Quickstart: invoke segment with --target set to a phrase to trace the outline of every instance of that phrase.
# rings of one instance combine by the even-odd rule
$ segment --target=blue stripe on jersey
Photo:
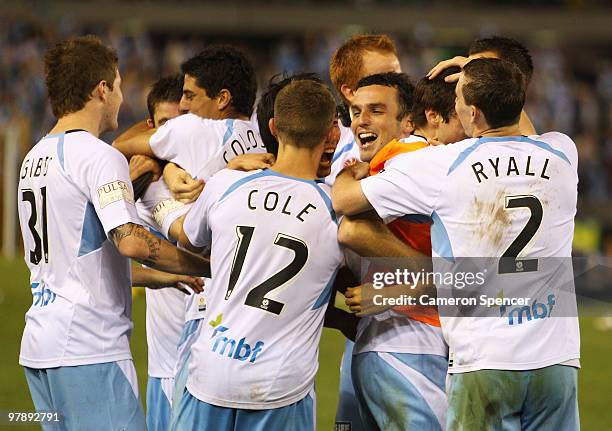
[[[338,224],[338,222],[337,217],[333,208],[332,202],[330,197],[319,187],[318,183],[315,183],[314,186],[317,190],[326,205],[331,217],[334,222],[334,223]]]
[[[270,169],[266,169],[243,178],[237,181],[229,187],[219,200],[219,202],[223,201],[226,197],[238,188],[246,183],[258,178],[268,176],[276,176],[301,182],[312,185],[317,191],[323,200],[328,210],[333,221],[337,224],[337,218],[334,210],[333,209],[331,198],[320,188],[316,180],[308,180],[290,176],[279,173]]]
[[[561,151],[553,148],[550,144],[542,141],[538,141],[524,136],[513,136],[511,137],[489,137],[479,138],[474,144],[462,151],[450,167],[447,173],[447,176],[454,171],[471,153],[483,143],[492,142],[521,142],[530,144],[538,147],[555,155],[571,165],[571,163],[567,156]]]
[[[541,141],[534,140],[530,138],[522,136],[517,136],[510,139],[503,137],[487,137],[478,139],[483,143],[488,142],[508,141],[529,143],[538,147],[555,155],[571,165],[571,163],[567,156],[561,151],[553,148],[551,145],[545,142]]]
[[[223,201],[226,197],[238,188],[244,184],[253,180],[260,177],[266,176],[266,171],[260,171],[246,177],[242,178],[231,185],[225,192],[221,197],[219,200],[219,202]]]
[[[232,136],[234,127],[234,119],[227,119],[226,122],[226,126],[227,128],[225,133],[223,137],[223,145],[225,145],[231,136]]]
[[[433,223],[431,227],[431,236],[432,250],[438,254],[438,256],[442,257],[454,262],[454,257],[451,243],[445,227],[442,221],[435,211],[431,215]]]
[[[332,159],[332,163],[334,163],[342,154],[347,152],[350,151],[353,146],[354,144],[355,146],[355,140],[353,139],[352,141],[347,144],[339,151],[335,152],[335,153]]]
[[[408,214],[401,217],[400,220],[412,223],[422,224],[431,222],[431,217],[421,214]]]
[[[106,235],[103,227],[95,211],[95,209],[92,203],[88,202],[86,208],[83,224],[83,228],[82,233],[78,256],[82,256],[98,249],[102,246],[102,244],[106,239]]]
[[[57,149],[58,157],[60,164],[61,168],[64,169],[64,141],[65,135],[63,132],[59,137],[59,139],[57,145]]]
[[[329,303],[331,294],[333,290],[333,287],[336,277],[339,268],[336,268],[331,277],[329,281],[315,302],[311,309],[314,310],[319,308],[328,303]]]
[[[448,169],[447,176],[451,174],[466,158],[482,144],[481,139],[476,140],[471,146],[462,151],[457,158]]]

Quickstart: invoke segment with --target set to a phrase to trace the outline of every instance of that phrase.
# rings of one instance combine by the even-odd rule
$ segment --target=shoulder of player
[[[571,161],[577,160],[577,148],[575,143],[569,136],[565,134],[560,132],[552,131],[553,132],[548,132],[541,135],[534,135],[527,137],[536,141],[544,142],[551,146],[554,149],[561,151]]]
[[[117,162],[124,161],[127,165],[127,160],[118,150],[102,140],[88,133],[84,132],[82,133],[72,133],[64,135],[64,141],[63,149],[64,157],[68,157],[79,160],[85,164],[89,163],[98,164],[112,161]]]
[[[402,166],[404,164],[418,164],[428,168],[434,165],[443,165],[453,160],[463,151],[475,143],[476,139],[470,138],[453,144],[443,145],[429,146],[411,151],[403,152],[392,157],[385,163],[385,169]]]

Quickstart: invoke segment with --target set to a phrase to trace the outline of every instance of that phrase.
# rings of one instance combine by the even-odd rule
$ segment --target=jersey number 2
[[[302,269],[306,263],[308,258],[308,247],[304,242],[298,239],[282,233],[278,233],[276,238],[274,244],[288,249],[294,251],[294,258],[288,265],[261,283],[250,290],[245,301],[245,305],[254,307],[274,314],[279,315],[284,307],[284,303],[265,297],[268,293],[280,287],[288,282],[296,276]],[[255,228],[251,226],[237,226],[236,231],[238,238],[238,242],[231,269],[228,288],[225,297],[226,301],[230,297],[240,276],[247,253]]]
[[[34,191],[30,189],[26,189],[22,190],[22,201],[30,203],[31,209],[31,214],[28,223],[35,245],[34,251],[30,250],[30,262],[35,265],[39,264],[42,258],[44,250],[44,257],[45,263],[48,263],[48,246],[47,223],[47,200],[46,187],[41,187],[40,191],[42,200],[42,240],[36,228],[37,220],[37,212],[36,197]]]
[[[498,273],[502,274],[526,272],[533,272],[538,270],[538,259],[517,259],[517,257],[535,235],[540,226],[543,215],[543,208],[539,199],[531,195],[522,195],[520,196],[506,196],[505,209],[522,208],[528,208],[531,213],[529,220],[523,229],[500,258]]]

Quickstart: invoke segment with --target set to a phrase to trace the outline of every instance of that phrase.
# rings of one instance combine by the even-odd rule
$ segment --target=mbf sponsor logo
[[[507,315],[508,319],[508,325],[512,325],[516,324],[519,325],[527,321],[542,319],[550,317],[556,302],[555,301],[556,299],[554,294],[549,294],[546,299],[546,303],[535,300],[531,306],[527,305],[510,309]],[[500,315],[504,316],[509,307],[502,305],[500,308]]]
[[[214,328],[211,337],[214,340],[211,351],[217,353],[221,356],[232,359],[254,363],[263,349],[264,345],[264,341],[258,341],[252,346],[246,341],[246,337],[243,337],[238,340],[224,335],[231,328],[222,325],[222,314],[219,314],[216,319],[209,322],[209,325]]]

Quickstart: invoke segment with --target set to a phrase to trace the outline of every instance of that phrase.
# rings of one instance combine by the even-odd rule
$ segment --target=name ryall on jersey
[[[246,341],[246,336],[238,340],[230,338],[223,334],[231,328],[222,325],[222,314],[219,314],[215,320],[210,320],[209,325],[214,328],[211,337],[214,341],[212,344],[212,351],[228,358],[253,363],[257,360],[258,356],[262,351],[264,346],[264,342],[260,340],[255,343],[253,349]]]

